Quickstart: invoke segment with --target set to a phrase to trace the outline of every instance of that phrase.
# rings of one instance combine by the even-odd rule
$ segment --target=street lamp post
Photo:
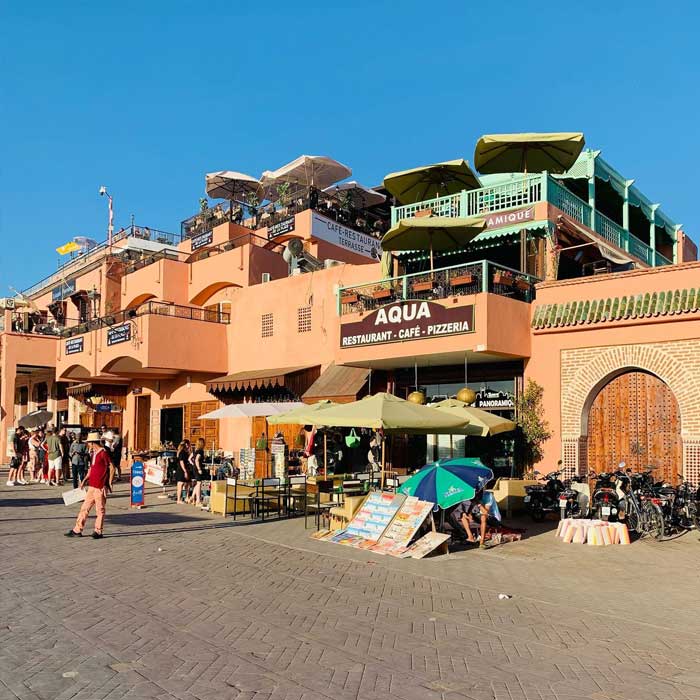
[[[99,190],[100,196],[106,196],[108,199],[109,216],[108,227],[108,244],[111,249],[112,244],[113,232],[113,200],[111,195],[107,191],[106,186],[101,186]]]

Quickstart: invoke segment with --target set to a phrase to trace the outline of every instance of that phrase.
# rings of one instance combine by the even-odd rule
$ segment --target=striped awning
[[[241,372],[227,375],[207,382],[207,390],[212,392],[261,389],[287,386],[291,379],[318,366],[300,366],[298,367],[290,367]]]

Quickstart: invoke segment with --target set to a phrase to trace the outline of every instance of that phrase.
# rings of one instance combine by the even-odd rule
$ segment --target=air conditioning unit
[[[324,268],[329,268],[344,264],[340,261],[333,259],[327,259],[325,260],[324,261]]]
[[[14,309],[15,307],[15,299],[13,298],[9,298],[5,297],[7,298],[1,298],[0,301],[0,308],[5,309]]]
[[[271,273],[267,272],[263,272],[261,278],[261,282],[263,283],[267,283],[271,281]]]

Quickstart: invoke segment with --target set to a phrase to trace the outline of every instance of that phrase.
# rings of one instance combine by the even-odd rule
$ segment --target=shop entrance
[[[134,444],[134,449],[141,451],[149,450],[150,445],[150,418],[151,396],[136,396],[136,432]]]
[[[657,480],[663,479],[676,483],[676,474],[682,472],[682,452],[680,411],[676,398],[666,384],[656,376],[642,371],[629,371],[615,377],[602,387],[591,403],[588,416],[588,466],[597,472],[615,469],[621,460],[634,471],[640,471],[652,466],[656,468],[654,475]]]
[[[183,438],[183,406],[169,407],[161,409],[160,438],[162,444],[171,443],[177,447]]]

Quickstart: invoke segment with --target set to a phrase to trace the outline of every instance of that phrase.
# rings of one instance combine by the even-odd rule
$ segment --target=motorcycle
[[[571,480],[568,485],[559,495],[560,515],[561,519],[570,518],[585,518],[589,517],[590,511],[590,488],[587,476],[574,476]]]
[[[559,478],[561,472],[556,471],[548,474],[544,477],[546,483],[524,487],[526,494],[524,498],[524,504],[525,508],[535,522],[542,522],[545,518],[547,513],[556,512],[560,511],[560,495],[564,490],[564,485]],[[536,471],[534,476],[540,476],[540,472]]]
[[[625,475],[623,471],[625,464],[623,461],[619,466],[617,472],[605,472],[595,475],[596,480],[591,501],[591,514],[593,518],[604,521],[617,520],[620,509],[620,501],[625,499],[625,494],[620,477]],[[621,510],[625,511],[624,504]]]

